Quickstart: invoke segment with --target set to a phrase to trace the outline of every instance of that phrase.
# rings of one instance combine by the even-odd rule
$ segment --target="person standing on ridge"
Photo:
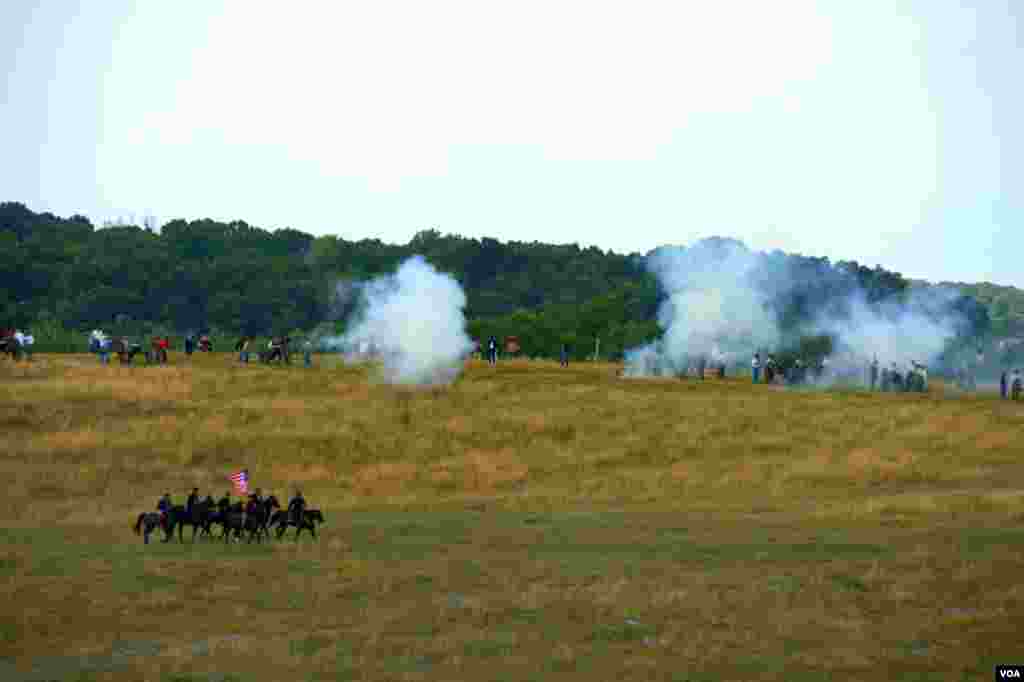
[[[311,339],[306,339],[303,344],[303,348],[304,366],[309,369],[312,365],[312,355],[313,345]]]

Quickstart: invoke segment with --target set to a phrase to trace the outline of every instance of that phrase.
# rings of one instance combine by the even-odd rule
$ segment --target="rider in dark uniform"
[[[199,499],[198,488],[193,488],[191,494],[187,497],[186,508],[188,513],[191,517],[194,506],[198,503]]]
[[[288,508],[289,515],[291,519],[297,527],[302,522],[306,504],[301,492],[297,490],[295,495],[289,503]]]
[[[159,500],[157,507],[158,510],[161,514],[161,523],[166,526],[167,517],[173,505],[169,491]]]

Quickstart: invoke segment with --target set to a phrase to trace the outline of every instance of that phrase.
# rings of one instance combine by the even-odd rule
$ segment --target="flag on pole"
[[[230,478],[233,482],[236,489],[241,495],[248,495],[248,471],[244,469],[236,473],[232,474]]]

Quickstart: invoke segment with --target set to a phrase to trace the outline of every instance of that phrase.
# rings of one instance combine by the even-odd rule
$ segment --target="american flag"
[[[248,494],[248,470],[241,470],[230,477],[239,493],[243,495]]]

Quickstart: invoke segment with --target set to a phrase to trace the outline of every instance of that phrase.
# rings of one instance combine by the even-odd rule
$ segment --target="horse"
[[[191,512],[183,505],[172,506],[167,515],[168,523],[168,540],[173,535],[173,531],[176,526],[178,530],[179,541],[183,543],[183,526],[189,526],[193,527],[192,538],[194,543],[197,530],[204,528],[210,515],[210,505],[208,501],[204,500],[193,505]]]
[[[210,521],[215,505],[211,499],[207,498],[196,502],[192,507],[191,514],[185,508],[185,515],[182,521],[182,525],[191,525],[193,529],[192,536],[192,540],[194,543],[197,531],[201,531],[209,527]]]
[[[159,528],[163,529],[167,537],[164,541],[165,543],[170,536],[170,532],[167,527],[163,522],[163,518],[159,512],[144,512],[139,514],[137,521],[133,529],[137,536],[142,531],[144,525],[144,544],[148,544],[150,535],[154,529]]]
[[[133,365],[134,357],[142,351],[141,344],[134,342],[129,342],[119,338],[114,341],[112,345],[113,352],[117,354],[121,365]]]
[[[222,510],[218,507],[214,508],[210,513],[202,530],[200,535],[208,535],[212,536],[212,525],[219,524],[222,528],[222,533],[220,537],[222,538],[227,534],[228,530],[226,520],[229,514],[234,513],[243,514],[243,507],[241,502],[237,502]]]
[[[262,540],[261,530],[262,520],[256,514],[238,513],[240,512],[230,511],[223,517],[224,532],[222,535],[226,545],[233,533],[236,538],[240,538],[243,531],[248,532],[248,541],[250,544],[255,536],[260,543]]]
[[[249,532],[248,543],[255,538],[258,542],[262,542],[262,536],[265,534],[270,537],[267,527],[272,514],[272,510],[281,508],[275,496],[271,495],[260,502],[254,513],[242,513],[236,509],[225,515],[221,522],[225,529],[222,536],[227,544],[230,531],[234,531],[235,538],[240,538],[243,530]]]
[[[0,354],[9,354],[12,360],[17,360],[21,351],[21,347],[18,341],[14,336],[12,332],[10,335],[0,337]]]
[[[304,511],[302,521],[297,523],[293,520],[288,512],[281,511],[274,515],[271,525],[277,525],[277,536],[280,540],[285,533],[288,527],[297,527],[295,538],[296,542],[302,530],[307,528],[316,539],[316,531],[315,524],[321,524],[325,522],[322,513],[319,509],[309,509]]]
[[[280,511],[280,506],[279,502],[275,496],[271,494],[262,501],[262,506],[260,512],[262,521],[261,526],[261,533],[270,538],[270,534],[269,529],[271,517],[275,510]]]
[[[259,361],[264,364],[269,364],[276,361],[279,365],[285,359],[281,347],[276,346],[268,350],[261,350],[258,355]]]

